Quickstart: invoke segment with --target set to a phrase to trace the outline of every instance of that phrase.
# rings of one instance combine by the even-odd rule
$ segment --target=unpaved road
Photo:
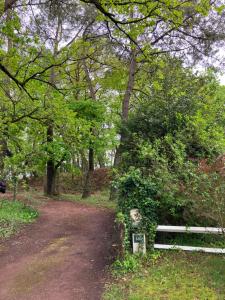
[[[68,202],[51,201],[41,208],[41,215],[36,223],[27,226],[16,236],[6,241],[0,242],[0,300],[96,300],[101,299],[103,288],[107,278],[107,267],[112,261],[115,256],[115,243],[117,240],[117,234],[114,227],[114,215],[111,211]]]

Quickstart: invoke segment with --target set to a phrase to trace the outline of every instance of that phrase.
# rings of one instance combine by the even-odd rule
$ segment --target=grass
[[[134,269],[133,273],[122,274],[121,269],[117,274],[117,278],[114,283],[108,286],[103,297],[104,300],[190,300],[225,300],[225,256],[216,255],[209,255],[201,253],[190,253],[174,251],[170,252],[169,251],[160,252],[160,257],[144,259],[139,267]]]
[[[69,201],[87,204],[87,205],[91,205],[97,207],[104,208],[115,209],[116,207],[116,202],[110,201],[109,200],[109,191],[107,190],[103,190],[105,191],[100,191],[96,192],[89,197],[85,199],[82,199],[82,195],[80,194],[62,194],[58,197],[57,198],[58,200]]]
[[[6,200],[1,200],[0,203],[0,238],[6,238],[13,234],[20,228],[22,224],[30,223],[38,216],[38,212],[32,208],[23,204],[22,202],[16,201],[14,202]]]

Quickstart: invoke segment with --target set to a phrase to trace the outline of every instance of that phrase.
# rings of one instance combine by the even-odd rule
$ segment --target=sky
[[[225,85],[225,74],[224,74],[220,76],[219,75],[220,83],[223,85]]]

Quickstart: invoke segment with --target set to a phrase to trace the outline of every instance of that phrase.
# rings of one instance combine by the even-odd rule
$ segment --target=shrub
[[[119,275],[123,275],[137,271],[140,266],[140,261],[139,259],[140,257],[136,255],[131,255],[128,253],[126,253],[124,257],[122,259],[118,259],[114,262],[113,267],[113,274],[117,276]]]
[[[210,173],[206,174],[199,170],[197,164],[187,160],[179,164],[174,159],[173,168],[169,166],[167,160],[158,160],[157,167],[155,166],[156,158],[152,157],[152,169],[145,168],[139,169],[132,167],[122,176],[117,180],[118,188],[118,205],[121,212],[118,218],[124,225],[124,244],[125,248],[130,247],[131,241],[131,233],[140,232],[145,233],[147,238],[147,246],[150,248],[154,241],[156,224],[184,225],[191,226],[212,226],[225,227],[225,185],[224,176],[217,172]],[[138,209],[143,217],[138,228],[133,228],[130,218],[130,209]]]
[[[213,172],[211,173],[199,173],[195,180],[191,181],[184,192],[186,196],[189,200],[188,209],[186,209],[184,216],[185,219],[190,221],[191,220],[193,224],[204,226],[218,226],[224,228],[225,226],[225,179],[223,175],[217,172]]]

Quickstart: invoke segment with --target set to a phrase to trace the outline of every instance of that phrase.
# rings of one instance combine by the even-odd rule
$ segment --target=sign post
[[[131,210],[130,211],[130,216],[134,230],[137,233],[133,233],[132,236],[133,253],[141,253],[145,254],[146,252],[146,241],[145,234],[138,232],[142,218],[142,217],[138,209],[133,209]]]
[[[133,252],[134,253],[141,253],[146,254],[146,243],[145,234],[139,233],[135,234],[134,232],[132,235]]]

